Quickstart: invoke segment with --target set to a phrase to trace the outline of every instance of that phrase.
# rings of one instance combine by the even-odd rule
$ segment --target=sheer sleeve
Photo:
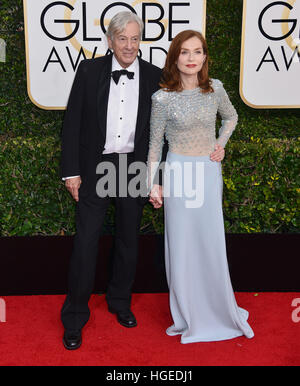
[[[165,129],[167,118],[167,114],[165,100],[164,91],[160,90],[152,95],[152,105],[150,123],[150,135],[149,150],[147,162],[147,180],[148,192],[150,192],[153,184],[158,184],[158,178],[159,172],[158,168],[161,160],[162,154],[162,150],[164,143],[164,139]]]
[[[219,97],[219,101],[218,112],[220,115],[222,120],[222,124],[219,132],[219,136],[216,142],[223,147],[225,147],[237,124],[238,119],[238,115],[227,94],[223,87],[222,82],[218,81],[217,92]]]

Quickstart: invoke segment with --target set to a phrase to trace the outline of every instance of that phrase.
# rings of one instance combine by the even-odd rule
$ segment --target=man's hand
[[[78,193],[81,183],[82,182],[80,177],[74,177],[66,179],[65,184],[65,185],[67,189],[71,194],[75,201],[79,202],[79,193]]]
[[[150,193],[150,197],[149,201],[151,202],[155,209],[159,209],[162,206],[163,202],[163,189],[161,185],[154,184],[152,189]]]
[[[221,162],[224,158],[225,154],[225,150],[224,149],[221,145],[217,144],[215,146],[215,150],[210,154],[210,158],[212,161]]]

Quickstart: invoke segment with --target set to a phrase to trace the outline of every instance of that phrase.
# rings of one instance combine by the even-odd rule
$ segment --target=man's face
[[[113,40],[108,37],[109,48],[113,50],[115,56],[122,68],[126,68],[130,66],[134,61],[138,55],[140,40],[140,32],[139,25],[135,22],[129,22],[123,31],[114,35]]]

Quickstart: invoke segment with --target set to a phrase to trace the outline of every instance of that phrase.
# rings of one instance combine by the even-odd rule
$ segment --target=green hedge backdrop
[[[276,110],[255,110],[245,105],[239,97],[239,85],[240,53],[243,0],[207,0],[207,26],[206,33],[211,59],[210,76],[221,79],[229,95],[239,114],[239,123],[226,148],[226,156],[223,162],[225,227],[227,233],[297,233],[299,229],[299,141],[300,113],[299,109]],[[27,95],[24,36],[23,5],[21,0],[0,0],[0,37],[6,41],[7,47],[6,63],[0,63],[0,206],[1,236],[58,235],[74,235],[74,203],[59,177],[60,137],[64,111],[50,111],[42,110],[32,104]],[[147,203],[144,212],[141,233],[163,233],[163,209],[156,211]],[[104,232],[108,234],[113,233],[114,209],[112,205],[107,215]]]

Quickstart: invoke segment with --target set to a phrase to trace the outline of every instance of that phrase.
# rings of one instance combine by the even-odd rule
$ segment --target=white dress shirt
[[[106,141],[103,154],[114,153],[128,153],[134,151],[134,141],[136,124],[138,107],[139,89],[139,65],[137,57],[134,62],[126,69],[130,72],[134,72],[134,79],[130,79],[125,75],[121,76],[117,85],[111,77],[111,79],[107,115],[107,122]],[[122,68],[114,56],[112,57],[112,71],[118,70],[122,70]]]
[[[138,108],[139,90],[139,65],[137,57],[134,62],[126,69],[130,72],[134,72],[134,79],[129,79],[126,75],[122,75],[117,85],[111,77],[109,97],[108,102],[106,139],[103,154],[116,153],[129,153],[134,151],[134,142],[136,125]],[[123,69],[113,54],[112,63],[112,71]],[[77,177],[79,176],[64,177],[63,180],[70,178]]]

